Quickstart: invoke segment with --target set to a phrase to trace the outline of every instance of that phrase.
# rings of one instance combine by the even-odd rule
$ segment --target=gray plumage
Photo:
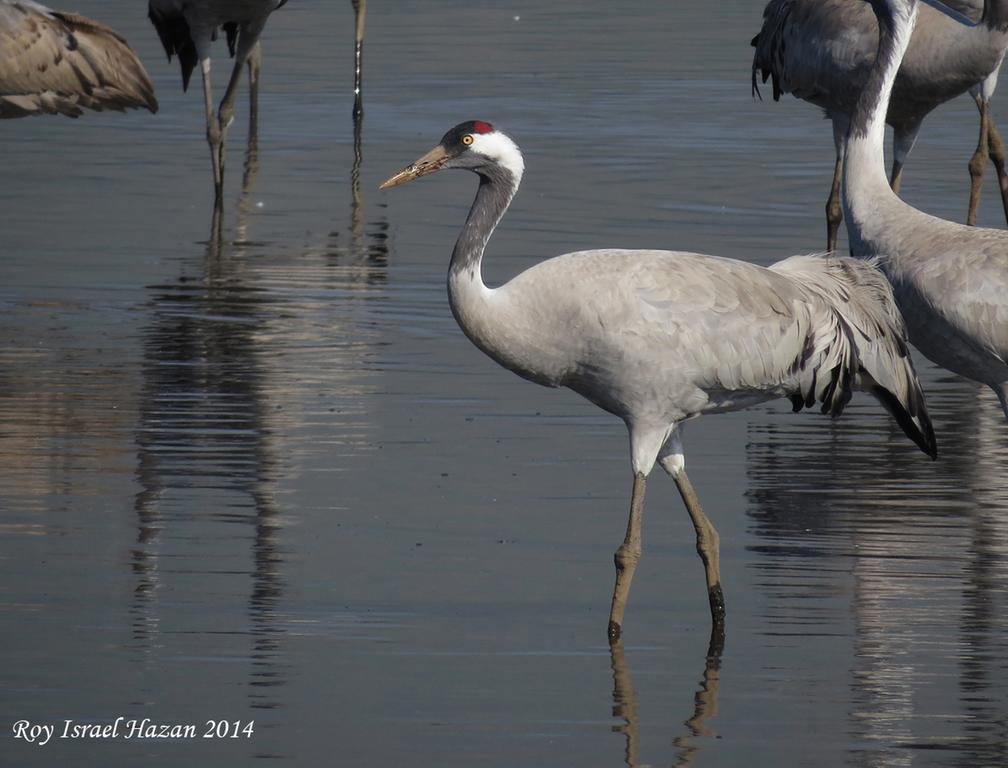
[[[76,14],[56,12],[29,0],[0,0],[0,118],[13,118],[41,114],[61,114],[77,118],[84,109],[123,111],[130,108],[145,108],[155,113],[158,108],[153,86],[144,68],[125,40],[113,30],[95,21]]]
[[[755,48],[752,71],[752,90],[758,94],[757,79],[772,80],[774,100],[786,92],[822,108],[833,124],[836,158],[834,179],[827,205],[827,246],[831,251],[836,245],[836,232],[840,222],[839,185],[843,161],[843,141],[848,129],[848,121],[872,65],[878,41],[878,29],[869,5],[861,0],[772,0],[765,8],[762,30],[752,41]],[[974,23],[966,16],[939,5],[922,5],[919,22],[896,81],[885,120],[894,127],[894,157],[890,182],[898,193],[902,168],[927,114],[946,101],[977,87],[997,72],[1008,44],[1008,0],[988,0],[981,21]],[[974,214],[976,202],[971,194],[970,212]],[[960,0],[968,8],[973,0]],[[988,120],[982,109],[981,119]]]
[[[520,151],[508,137],[485,122],[473,121],[450,130],[436,148],[382,184],[387,188],[443,168],[466,168],[481,176],[476,197],[453,251],[448,278],[449,304],[463,332],[494,361],[525,378],[546,386],[570,388],[601,408],[622,418],[628,428],[634,481],[627,538],[616,554],[617,580],[610,617],[610,636],[618,636],[630,580],[640,552],[639,528],[645,478],[657,461],[674,478],[697,530],[698,549],[705,564],[712,616],[717,627],[723,615],[716,532],[703,513],[686,475],[681,440],[682,423],[703,414],[731,411],[776,398],[789,398],[796,409],[819,404],[822,412],[839,416],[855,389],[871,391],[892,411],[908,436],[925,452],[936,455],[934,435],[888,282],[873,266],[847,257],[793,257],[767,268],[731,259],[675,251],[606,249],[568,253],[537,264],[495,289],[485,285],[480,272],[485,246],[519,186],[524,166]]]
[[[863,364],[874,366],[870,376],[891,382],[894,394],[920,420],[925,412],[902,337],[899,315],[879,309],[892,294],[882,275],[866,279],[864,265],[847,257],[793,257],[768,269],[733,260],[685,252],[600,250],[567,254],[542,262],[490,292],[473,291],[468,275],[453,279],[452,308],[469,338],[503,366],[539,384],[568,387],[630,424],[635,470],[649,471],[665,439],[678,425],[701,414],[730,411],[784,396],[799,408],[819,404],[823,413],[839,416],[854,390],[863,387]],[[927,426],[919,420],[914,439],[926,444]]]
[[[878,62],[868,79],[855,114],[847,144],[847,162],[843,178],[843,203],[852,252],[857,256],[876,259],[893,286],[894,294],[906,321],[912,343],[936,364],[993,388],[1008,418],[1008,231],[976,228],[939,219],[913,208],[893,194],[886,183],[883,162],[884,117],[886,104],[916,16],[916,0],[872,0],[884,31],[879,44]]]

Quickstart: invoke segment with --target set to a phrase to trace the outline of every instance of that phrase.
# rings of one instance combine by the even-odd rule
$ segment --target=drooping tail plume
[[[911,359],[904,322],[895,302],[890,284],[872,262],[846,257],[826,256],[795,256],[773,265],[771,269],[791,275],[807,289],[828,302],[845,326],[856,360],[853,387],[871,393],[896,420],[907,436],[923,451],[933,458],[937,457],[937,443],[922,391]]]

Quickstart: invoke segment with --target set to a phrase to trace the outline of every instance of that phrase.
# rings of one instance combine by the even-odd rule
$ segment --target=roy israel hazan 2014
[[[39,746],[43,746],[53,739],[192,739],[198,736],[197,726],[193,724],[168,724],[152,722],[149,718],[138,719],[119,716],[114,721],[105,723],[82,723],[68,718],[57,724],[35,723],[22,719],[13,724],[13,734],[15,739],[20,739]]]

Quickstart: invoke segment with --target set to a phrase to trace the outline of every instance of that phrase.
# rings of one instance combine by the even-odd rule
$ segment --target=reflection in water
[[[680,766],[693,766],[703,744],[696,739],[714,737],[714,733],[707,725],[707,721],[716,715],[721,660],[724,648],[724,633],[714,629],[710,638],[700,684],[694,695],[694,710],[692,716],[684,722],[689,732],[675,737],[672,742],[680,751],[673,765]],[[623,644],[620,639],[610,639],[611,666],[614,684],[613,693],[613,716],[623,720],[623,724],[613,727],[614,732],[622,733],[625,739],[624,760],[628,768],[640,767],[640,721],[638,696],[633,686],[629,665],[626,660]]]
[[[624,723],[618,726],[613,726],[613,731],[625,734],[625,763],[630,768],[639,765],[640,741],[640,731],[637,694],[633,686],[621,638],[610,638],[611,665],[614,683],[613,694],[613,716],[623,719]]]
[[[280,522],[273,491],[278,474],[263,367],[260,360],[263,295],[240,274],[240,253],[221,243],[217,215],[198,276],[150,287],[150,324],[143,330],[144,352],[137,438],[137,478],[141,488],[135,503],[139,532],[132,562],[137,581],[133,611],[135,640],[146,649],[155,647],[162,613],[157,594],[164,585],[162,550],[168,546],[165,529],[171,528],[171,540],[201,540],[200,548],[212,546],[211,557],[226,569],[235,537],[216,526],[251,525],[251,584],[248,608],[251,638],[252,686],[282,684],[279,647],[282,632],[273,622],[283,592],[282,559],[278,538]],[[253,706],[272,706],[262,693],[252,693]],[[198,492],[201,504],[178,503]],[[170,553],[175,558],[191,556],[188,550]]]
[[[768,620],[776,632],[801,634],[846,633],[833,625],[845,617],[845,610],[830,607],[851,581],[854,643],[849,682],[852,700],[851,727],[864,745],[859,764],[898,766],[915,764],[916,749],[952,750],[958,765],[1008,765],[1005,712],[1008,708],[1008,477],[1008,450],[1002,414],[996,400],[966,381],[949,379],[929,388],[929,405],[939,435],[940,457],[935,464],[920,461],[889,435],[877,435],[876,414],[855,403],[851,418],[825,425],[752,426],[749,447],[750,502],[755,534],[772,542],[756,549],[767,557],[759,567],[772,596]],[[960,694],[958,702],[937,695],[936,680],[956,675]]]
[[[717,702],[721,663],[725,640],[723,628],[714,627],[712,631],[707,651],[701,683],[694,696],[694,715],[685,722],[690,733],[677,737],[672,741],[681,750],[676,766],[692,766],[701,746],[693,740],[699,737],[711,738],[716,735],[707,725],[707,721],[717,715],[718,706]]]
[[[250,123],[250,128],[243,167],[242,185],[238,203],[238,214],[235,230],[235,241],[239,244],[248,244],[248,226],[253,208],[252,193],[259,169],[259,152],[257,126],[257,121],[253,119]],[[220,201],[216,201],[214,207],[213,223],[211,230],[211,241],[215,240],[219,243],[222,238],[221,221],[222,217]]]
[[[136,583],[132,609],[134,641],[146,657],[152,657],[170,632],[164,623],[182,619],[164,599],[194,572],[200,575],[199,587],[224,596],[217,623],[225,633],[250,637],[251,649],[230,651],[251,663],[248,685],[251,706],[263,709],[281,706],[276,689],[290,678],[284,640],[294,619],[282,605],[287,590],[278,485],[285,475],[279,456],[296,462],[298,447],[287,442],[321,406],[319,389],[335,389],[352,407],[335,409],[343,420],[360,417],[359,401],[369,374],[358,360],[373,333],[359,318],[374,287],[385,285],[387,223],[366,223],[360,186],[361,118],[355,120],[354,162],[350,176],[351,222],[349,247],[334,232],[324,249],[276,255],[248,235],[255,211],[251,194],[258,170],[258,147],[253,133],[248,144],[233,239],[225,239],[221,206],[214,206],[208,243],[196,258],[183,259],[178,280],[148,287],[148,324],[143,330],[142,382],[138,407],[135,513],[139,532],[131,561]],[[234,613],[233,594],[248,592],[246,613]],[[249,588],[235,590],[230,579],[239,574],[252,577]],[[295,425],[287,416],[293,399],[301,418]],[[361,420],[343,426],[360,435]]]
[[[361,172],[363,161],[362,135],[363,131],[363,113],[355,110],[353,122],[353,156],[350,174],[350,211],[348,235],[349,242],[345,242],[338,231],[330,233],[329,258],[331,264],[378,267],[378,271],[366,270],[359,272],[368,282],[377,278],[384,282],[387,266],[389,225],[385,213],[386,203],[381,203],[382,215],[375,221],[367,222],[365,218],[365,203],[362,191]]]
[[[96,503],[116,485],[121,473],[129,473],[130,458],[119,437],[131,428],[137,377],[117,355],[128,313],[109,306],[101,317],[94,307],[103,299],[18,299],[0,307],[0,438],[0,534],[39,535],[64,534],[70,525],[69,519],[43,514],[50,510],[81,509]]]

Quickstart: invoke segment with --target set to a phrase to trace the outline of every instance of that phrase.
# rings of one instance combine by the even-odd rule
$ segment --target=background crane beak
[[[437,171],[444,167],[449,158],[446,150],[442,145],[438,145],[413,163],[392,176],[380,185],[379,189],[386,189],[396,186]]]

